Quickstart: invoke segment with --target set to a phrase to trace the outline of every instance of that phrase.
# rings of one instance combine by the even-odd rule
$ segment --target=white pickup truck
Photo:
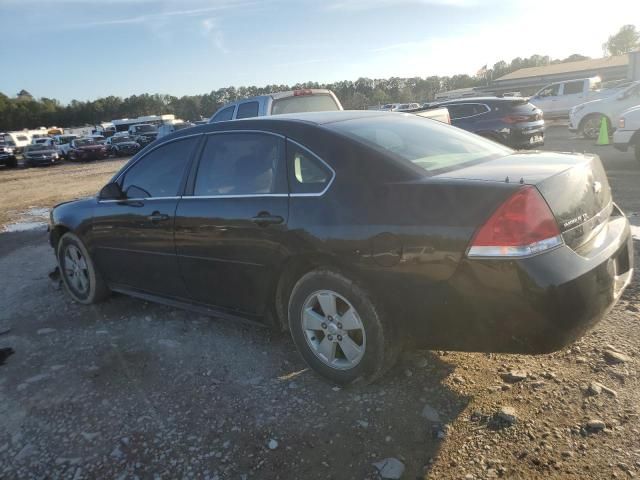
[[[618,123],[618,127],[613,136],[613,145],[617,150],[626,151],[631,147],[635,149],[635,156],[638,161],[640,161],[640,104],[625,111],[619,116]]]
[[[534,94],[529,100],[533,105],[542,110],[545,118],[552,118],[567,117],[572,107],[600,97],[606,93],[600,90],[601,85],[601,81],[600,77],[587,78],[564,81],[554,83],[547,85]]]

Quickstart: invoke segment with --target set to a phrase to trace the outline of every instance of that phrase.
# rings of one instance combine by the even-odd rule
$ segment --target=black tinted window
[[[231,106],[231,107],[226,108],[215,115],[211,122],[214,122],[225,121],[230,120],[232,119],[235,106]]]
[[[283,169],[284,148],[282,138],[271,135],[256,133],[227,133],[209,136],[201,158],[197,173],[194,191],[194,195],[199,196],[267,194],[276,193],[286,193],[286,179]]]
[[[146,155],[125,173],[122,188],[125,193],[129,187],[136,187],[136,198],[142,195],[140,191],[144,192],[144,197],[159,197],[176,196],[189,159],[198,140],[198,136],[167,143],[157,148]]]
[[[578,82],[573,82],[567,83],[564,85],[564,89],[563,94],[565,95],[582,93],[584,84],[582,80]]]
[[[451,118],[454,119],[468,117],[487,112],[487,108],[483,105],[479,104],[452,104],[450,105],[446,105],[449,111]]]
[[[257,101],[251,101],[253,102],[248,102],[238,105],[238,111],[236,115],[237,119],[254,117],[258,116],[258,105],[259,105]]]
[[[333,173],[322,161],[309,151],[292,142],[288,142],[287,146],[289,167],[289,185],[291,193],[319,193],[323,191],[332,179]]]

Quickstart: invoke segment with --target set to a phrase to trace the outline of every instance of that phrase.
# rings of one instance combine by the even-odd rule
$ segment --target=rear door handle
[[[260,212],[259,214],[251,219],[253,222],[260,226],[264,226],[280,224],[284,222],[284,218],[280,216],[274,215],[269,214],[271,213],[265,212]]]
[[[166,214],[162,214],[158,212],[154,212],[149,216],[146,218],[153,223],[157,223],[161,221],[165,221],[169,220],[170,216]]]

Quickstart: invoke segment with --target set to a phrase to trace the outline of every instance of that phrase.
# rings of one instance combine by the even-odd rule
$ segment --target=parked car
[[[54,146],[53,139],[49,137],[39,137],[35,138],[32,138],[31,142],[32,146],[34,144],[41,144],[49,146]]]
[[[194,124],[189,122],[179,122],[175,123],[170,123],[164,124],[158,127],[157,138],[160,138],[176,131],[194,126]]]
[[[88,161],[105,158],[108,156],[106,147],[96,142],[93,138],[87,137],[72,139],[67,155],[70,161]]]
[[[123,156],[131,156],[137,153],[141,149],[141,145],[135,141],[134,137],[127,135],[116,135],[108,138],[105,143],[107,154],[118,157]]]
[[[236,102],[225,104],[210,118],[209,123],[237,119],[292,113],[322,111],[330,111],[343,110],[342,106],[333,92],[325,89],[304,89],[300,90],[281,92],[248,98]]]
[[[38,143],[36,144],[32,144],[25,147],[23,158],[25,167],[42,166],[46,166],[59,163],[61,159],[56,148],[53,144]]]
[[[17,167],[18,163],[13,147],[11,146],[3,140],[4,137],[0,136],[0,165],[3,165],[8,168],[13,168]]]
[[[550,118],[567,117],[570,111],[574,106],[599,97],[604,94],[601,90],[601,81],[600,77],[593,77],[552,83],[543,87],[528,100],[543,111],[546,118]]]
[[[613,202],[605,171],[597,155],[538,152],[520,153],[462,130],[412,115],[373,111],[342,111],[285,115],[204,125],[165,137],[132,158],[96,196],[59,205],[51,211],[50,236],[66,290],[78,303],[91,304],[104,299],[113,291],[231,319],[254,320],[289,330],[305,361],[323,376],[341,384],[373,380],[393,364],[406,342],[429,349],[495,352],[541,353],[561,349],[599,321],[615,303],[632,277],[633,247],[628,220]]]
[[[399,111],[401,112],[418,109],[422,106],[418,103],[398,103],[386,104],[381,107],[380,110],[387,111]]]
[[[635,158],[640,162],[640,104],[627,110],[619,115],[618,126],[613,136],[613,146],[620,151],[626,151],[630,148],[634,148],[635,152]]]
[[[88,138],[92,138],[97,144],[105,144],[106,139],[105,136],[98,134],[92,134],[88,136]]]
[[[544,134],[545,128],[543,116],[543,112],[530,103],[525,98],[517,97],[477,97],[454,99],[431,105],[447,108],[451,119],[451,124],[516,149],[522,149],[535,148],[544,144]]]
[[[64,134],[66,135],[57,135],[52,138],[55,144],[59,154],[61,157],[67,159],[69,150],[71,147],[71,143],[74,139],[79,138],[77,135]]]
[[[604,115],[610,133],[618,124],[618,120],[621,113],[629,108],[640,105],[640,81],[636,81],[612,95],[578,105],[571,110],[569,118],[569,131],[576,132],[587,138],[597,138],[600,130],[601,119]]]
[[[128,130],[128,134],[133,137],[135,141],[143,147],[153,142],[157,138],[158,132],[156,125],[146,124],[138,124],[130,126]]]

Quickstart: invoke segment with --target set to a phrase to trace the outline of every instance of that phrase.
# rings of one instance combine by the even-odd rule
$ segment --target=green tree
[[[640,48],[640,32],[637,31],[634,25],[628,24],[630,25],[625,25],[615,34],[609,37],[607,42],[603,43],[603,50],[605,54],[614,55],[619,55],[627,53],[639,48]]]

